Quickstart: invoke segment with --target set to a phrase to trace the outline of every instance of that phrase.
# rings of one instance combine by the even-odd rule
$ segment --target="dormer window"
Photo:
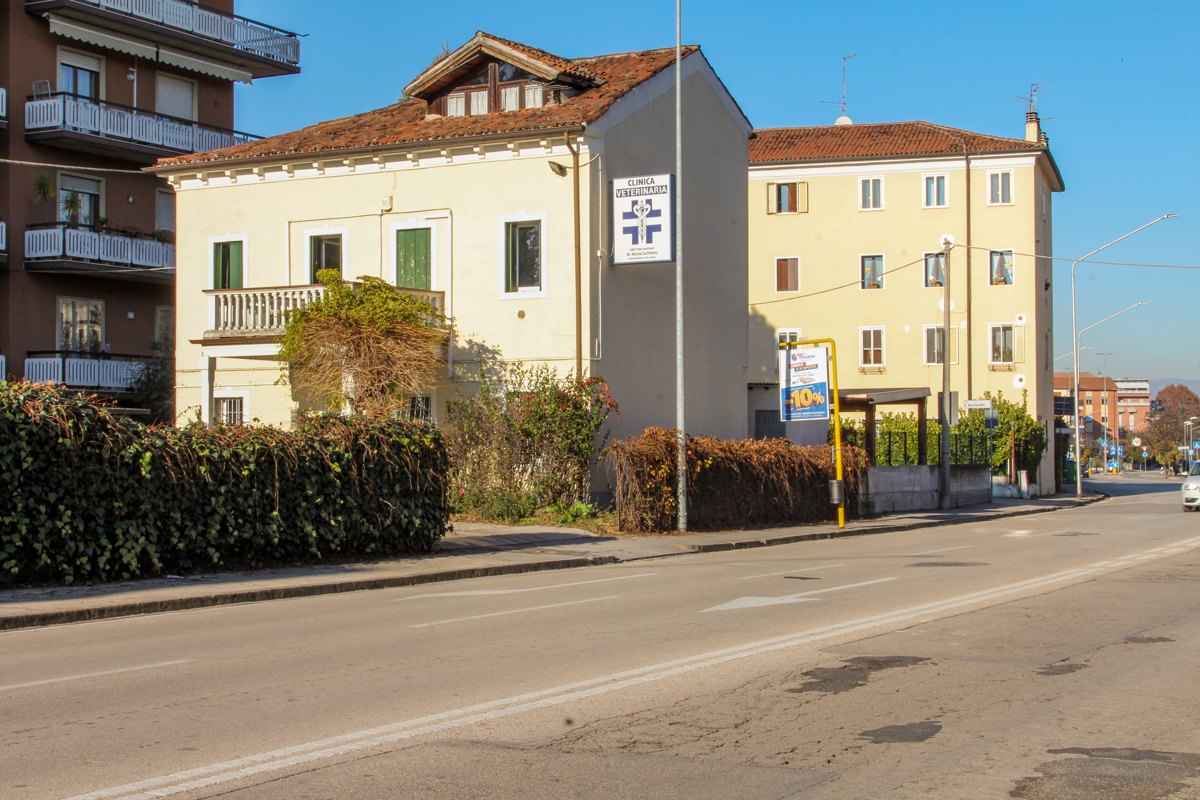
[[[548,93],[546,80],[511,64],[493,59],[472,73],[465,79],[454,82],[442,97],[431,100],[431,112],[435,114],[444,107],[444,115],[450,117],[487,114],[496,111],[506,112],[532,108],[540,108],[552,100],[553,91]]]
[[[466,95],[463,93],[457,93],[446,96],[446,116],[466,116]]]

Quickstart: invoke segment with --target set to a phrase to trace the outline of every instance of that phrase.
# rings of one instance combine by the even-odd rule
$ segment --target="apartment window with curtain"
[[[776,292],[796,292],[800,291],[799,258],[777,258],[776,263]]]
[[[505,292],[510,293],[541,291],[543,287],[542,258],[542,224],[538,221],[506,222],[505,229],[506,248],[505,257]]]
[[[103,59],[94,56],[69,50],[59,50],[59,80],[58,91],[70,94],[82,99],[95,101],[101,99],[101,76],[103,69]]]
[[[924,179],[924,188],[923,207],[928,208],[936,208],[948,206],[947,193],[947,175],[926,175]]]
[[[1012,324],[996,324],[990,326],[990,362],[994,364],[1011,364],[1024,362],[1024,349],[1023,326]],[[1089,405],[1092,399],[1088,396]]]
[[[924,287],[929,288],[939,288],[944,286],[945,276],[946,255],[944,251],[926,253],[924,257]]]
[[[945,363],[946,355],[946,329],[942,326],[925,326],[925,365],[941,365]],[[958,331],[957,327],[951,327],[950,332],[949,359],[951,364],[958,364]]]
[[[989,205],[1003,205],[1012,204],[1013,200],[1012,185],[1013,175],[1012,171],[989,172]]]
[[[332,234],[330,235],[315,235],[310,237],[310,283],[315,284],[319,282],[317,278],[318,272],[322,270],[333,270],[341,274],[342,270],[342,234]]]
[[[989,281],[991,285],[1013,285],[1014,281],[1013,260],[1013,251],[991,251],[989,259]]]
[[[882,255],[869,255],[861,257],[861,289],[884,289],[884,259]]]
[[[93,353],[101,351],[104,347],[104,319],[105,303],[100,300],[64,297],[59,297],[58,302],[58,325],[56,349],[76,352]]]
[[[883,177],[865,177],[860,179],[860,210],[879,210],[883,208]]]
[[[880,327],[873,328],[860,328],[861,341],[860,358],[860,366],[884,366],[884,328]]]
[[[214,242],[213,249],[213,278],[212,285],[214,289],[238,289],[243,288],[243,257],[244,243],[240,241]]]
[[[455,117],[466,116],[466,95],[462,93],[449,94],[446,98],[446,116]]]
[[[103,185],[101,181],[76,175],[59,173],[59,220],[77,225],[91,227],[102,216],[101,212]]]

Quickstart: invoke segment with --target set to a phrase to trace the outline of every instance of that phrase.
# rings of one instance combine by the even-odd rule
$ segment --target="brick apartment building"
[[[1129,431],[1135,433],[1144,432],[1147,428],[1147,419],[1150,413],[1151,393],[1148,379],[1114,379],[1117,386],[1117,405],[1118,413],[1117,422],[1122,431]]]
[[[1082,421],[1083,439],[1085,443],[1112,437],[1121,421],[1118,411],[1119,407],[1119,392],[1117,382],[1110,378],[1096,376],[1087,372],[1081,372],[1079,378],[1079,391],[1078,410]],[[1055,395],[1061,397],[1070,397],[1073,391],[1074,377],[1073,372],[1055,372],[1054,377],[1054,387]],[[1074,418],[1068,418],[1068,424],[1074,426]]]
[[[0,257],[0,376],[54,381],[119,397],[128,389],[139,361],[150,356],[153,342],[173,334],[175,197],[168,181],[140,170],[164,157],[231,146],[255,138],[234,131],[234,83],[300,72],[297,35],[233,15],[235,0],[206,0],[207,6],[181,0],[0,0]]]

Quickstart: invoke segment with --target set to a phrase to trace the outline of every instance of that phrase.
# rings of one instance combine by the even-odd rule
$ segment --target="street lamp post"
[[[1074,395],[1073,400],[1076,404],[1074,417],[1075,421],[1075,450],[1077,475],[1076,486],[1077,499],[1082,499],[1082,478],[1080,468],[1080,432],[1078,406],[1079,386],[1079,334],[1077,323],[1076,288],[1075,271],[1077,264],[1108,247],[1119,242],[1164,219],[1180,216],[1176,214],[1168,214],[1146,224],[1074,261],[1071,270],[1071,289],[1072,319],[1074,362]]]

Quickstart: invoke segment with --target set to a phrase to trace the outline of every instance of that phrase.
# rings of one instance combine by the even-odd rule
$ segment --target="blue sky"
[[[1068,191],[1055,197],[1055,256],[1078,257],[1166,213],[1181,213],[1102,253],[1106,261],[1200,265],[1200,160],[1197,156],[1200,89],[1197,79],[1200,3],[1047,2],[1035,5],[978,2],[736,3],[684,0],[684,41],[699,45],[756,127],[830,124],[838,110],[820,100],[840,100],[842,55],[858,54],[849,67],[849,114],[857,123],[918,119],[1000,136],[1023,137],[1024,104],[1014,96],[1027,94],[1031,82],[1048,81],[1039,108]],[[332,4],[325,0],[238,0],[239,14],[303,33],[301,76],[269,79],[237,90],[237,128],[265,136],[387,105],[447,41],[453,49],[481,29],[568,57],[674,46],[674,3],[620,0],[588,5],[532,0],[520,4],[365,1]],[[1083,265],[1077,272],[1080,328],[1142,300],[1151,302],[1097,328],[1083,339],[1082,368],[1099,372],[1106,351],[1109,376],[1200,379],[1200,352],[1186,346],[1193,316],[1200,315],[1200,272]],[[1055,268],[1055,356],[1070,353],[1069,262]],[[1069,369],[1067,357],[1055,369]]]

